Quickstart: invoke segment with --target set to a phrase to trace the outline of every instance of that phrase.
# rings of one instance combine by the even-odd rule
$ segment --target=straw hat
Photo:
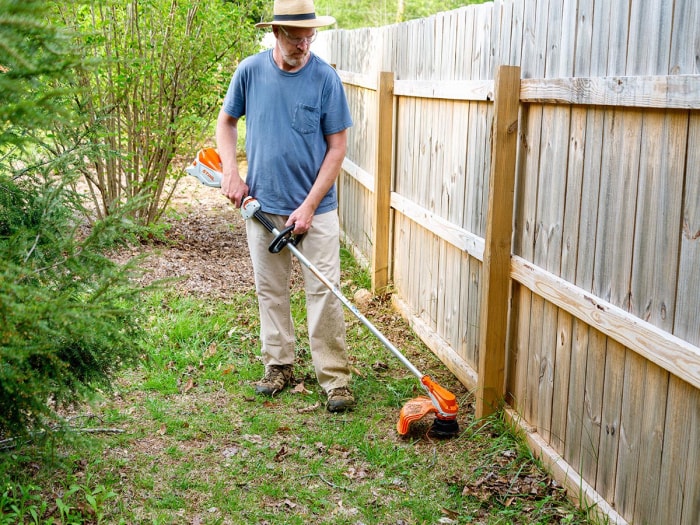
[[[273,11],[273,20],[269,22],[263,22],[256,24],[256,27],[283,26],[309,28],[313,28],[331,25],[336,22],[335,18],[331,16],[316,16],[313,0],[275,0]]]

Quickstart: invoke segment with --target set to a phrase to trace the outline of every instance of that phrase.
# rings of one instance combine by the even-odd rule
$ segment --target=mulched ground
[[[172,285],[183,293],[219,299],[225,299],[234,293],[254,288],[253,273],[247,247],[244,221],[237,209],[216,189],[203,186],[190,176],[179,182],[171,203],[172,211],[168,213],[164,221],[169,226],[166,235],[167,241],[123,251],[115,255],[114,259],[121,262],[141,253],[148,255],[146,261],[141,265],[147,272],[141,280],[145,283],[166,278],[177,278]]]

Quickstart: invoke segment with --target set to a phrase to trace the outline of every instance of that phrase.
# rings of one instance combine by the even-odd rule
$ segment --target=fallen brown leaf
[[[292,393],[299,394],[312,394],[312,392],[306,389],[303,381],[299,383],[291,390]]]
[[[274,459],[277,462],[281,462],[289,453],[289,452],[288,448],[284,445],[283,444],[279,451],[275,454]]]
[[[211,357],[215,355],[217,351],[217,346],[216,342],[212,342],[209,346],[204,353],[204,357],[206,358]]]

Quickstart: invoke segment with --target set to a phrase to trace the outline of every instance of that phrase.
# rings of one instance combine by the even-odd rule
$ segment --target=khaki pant
[[[276,254],[269,253],[268,247],[273,237],[255,218],[246,221],[248,244],[253,264],[260,315],[260,331],[262,359],[265,365],[278,365],[293,364],[295,357],[295,336],[290,307],[290,280],[293,254],[286,247]],[[339,299],[302,264],[306,302],[310,349],[317,379],[321,387],[327,392],[331,389],[349,385],[349,373],[345,339],[345,327],[343,307]],[[305,235],[297,247],[314,266],[334,284],[339,285],[340,275],[339,240],[339,224],[337,212],[333,211],[315,216],[311,228]],[[278,230],[282,230],[288,217],[268,215]]]

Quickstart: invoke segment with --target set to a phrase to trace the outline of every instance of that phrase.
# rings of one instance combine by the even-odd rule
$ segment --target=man
[[[259,23],[256,27],[271,27],[275,38],[275,47],[242,60],[234,74],[217,120],[216,139],[223,166],[222,192],[237,208],[248,194],[257,198],[262,208],[279,230],[294,224],[293,234],[304,236],[298,247],[325,276],[338,285],[340,279],[339,228],[335,182],[346,152],[347,129],[352,123],[342,83],[333,68],[309,51],[318,28],[336,23],[331,16],[315,16],[313,0],[274,0],[274,21]],[[269,251],[270,233],[254,219],[246,223],[248,243],[253,264],[260,311],[262,354],[266,374],[256,385],[257,394],[275,395],[289,385],[292,378],[295,339],[290,309],[290,287],[291,255],[288,249],[272,255]],[[348,385],[350,377],[345,341],[345,328],[342,304],[308,269],[303,267],[310,349],[317,379],[327,396],[327,410],[337,412],[352,409],[356,403]],[[240,178],[236,160],[237,122],[245,114],[247,131],[246,146],[248,169],[246,180]]]

